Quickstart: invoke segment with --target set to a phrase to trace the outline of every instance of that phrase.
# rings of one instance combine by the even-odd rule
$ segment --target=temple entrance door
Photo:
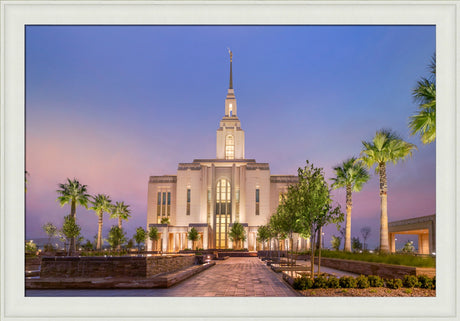
[[[226,179],[221,179],[217,182],[216,191],[216,207],[214,225],[216,248],[219,249],[223,249],[228,248],[228,228],[231,221],[231,187],[230,182]]]

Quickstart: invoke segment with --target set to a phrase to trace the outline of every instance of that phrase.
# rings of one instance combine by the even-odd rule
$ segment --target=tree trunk
[[[118,226],[121,231],[122,228],[122,221],[121,217],[118,217]],[[117,247],[118,250],[121,250],[121,241],[120,243]]]
[[[352,190],[351,185],[347,185],[346,188],[346,219],[345,234],[345,238],[344,251],[349,252],[351,252],[351,220],[352,200]]]
[[[315,248],[315,234],[314,227],[312,227],[311,230],[311,255],[310,259],[311,267],[311,276],[310,274],[311,279],[314,279],[314,266]]]
[[[380,192],[381,206],[380,229],[380,252],[385,253],[389,252],[388,226],[387,200],[387,186],[386,167],[386,163],[379,163],[380,185]]]
[[[76,251],[76,246],[75,237],[70,238],[70,242],[68,254],[69,256],[74,252]],[[77,201],[73,200],[71,202],[71,212],[70,214],[73,219],[75,219],[74,220],[76,224],[76,202]]]
[[[319,244],[318,259],[318,277],[320,276],[320,272],[321,258],[321,251],[322,247],[321,243],[322,239],[322,227],[321,227],[318,232],[320,236],[319,240]]]
[[[100,250],[101,250],[102,246],[102,236],[103,218],[103,212],[101,212],[98,216],[98,232],[97,249]]]

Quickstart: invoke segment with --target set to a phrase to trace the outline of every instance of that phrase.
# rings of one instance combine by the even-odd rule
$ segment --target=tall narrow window
[[[255,215],[259,215],[260,211],[259,213],[259,198],[260,190],[258,189],[256,189],[255,199],[256,203]]]
[[[207,223],[210,224],[211,222],[211,190],[208,190],[207,197]]]
[[[228,180],[223,178],[218,181],[216,187],[216,197],[215,218],[214,222],[215,232],[215,236],[216,248],[226,248],[228,244],[227,240],[229,223],[231,222],[231,186]]]
[[[166,212],[165,214],[166,208],[166,192],[163,192],[162,195],[162,216],[165,216]]]
[[[160,216],[161,214],[161,192],[158,192],[157,203],[157,216]]]
[[[191,189],[187,189],[187,202],[186,211],[186,215],[190,215],[190,211],[191,195]]]
[[[234,153],[235,155],[234,148],[235,148],[234,143],[234,138],[232,135],[228,135],[226,138],[226,149],[225,151],[226,159],[234,159]]]
[[[167,215],[170,216],[171,214],[170,210],[171,206],[170,207],[171,203],[171,192],[168,192],[167,195]]]

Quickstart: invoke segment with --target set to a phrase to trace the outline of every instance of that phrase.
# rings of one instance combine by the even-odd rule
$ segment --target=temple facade
[[[259,226],[267,224],[271,215],[275,212],[282,194],[286,193],[289,185],[297,183],[299,178],[294,175],[271,175],[268,163],[259,163],[254,159],[245,159],[245,135],[237,111],[237,102],[233,86],[232,63],[232,54],[230,51],[230,77],[223,115],[216,133],[216,158],[196,159],[189,163],[178,163],[177,175],[150,176],[148,184],[148,199],[147,228],[156,227],[161,235],[158,242],[147,241],[147,250],[174,252],[192,247],[192,243],[187,237],[189,231],[194,227],[200,236],[194,248],[213,249],[235,248],[229,236],[229,230],[236,221],[244,226],[246,237],[243,247],[251,251],[261,248],[261,244],[257,243],[257,230]],[[296,237],[297,249],[305,248],[307,241]],[[162,224],[167,217],[169,223]]]

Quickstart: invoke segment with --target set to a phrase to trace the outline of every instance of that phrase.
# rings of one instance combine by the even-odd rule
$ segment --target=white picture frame
[[[321,319],[334,320],[344,318],[374,320],[440,319],[458,320],[458,291],[460,283],[457,273],[459,241],[455,232],[460,230],[457,214],[460,203],[458,198],[460,167],[458,145],[460,135],[457,129],[460,118],[458,113],[459,99],[459,30],[460,3],[455,1],[233,1],[1,1],[1,173],[1,320],[129,320],[235,319],[244,320],[267,319]],[[437,159],[436,177],[437,249],[437,296],[428,298],[402,298],[396,297],[374,298],[250,298],[178,298],[112,297],[96,298],[90,297],[64,298],[24,297],[24,290],[24,113],[24,26],[29,24],[282,24],[313,24],[318,25],[341,24],[420,24],[436,25],[437,82],[438,128],[436,147]]]

